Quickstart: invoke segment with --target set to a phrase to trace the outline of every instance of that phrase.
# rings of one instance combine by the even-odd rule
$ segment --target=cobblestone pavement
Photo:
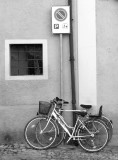
[[[101,151],[96,153],[88,153],[83,150],[79,147],[78,147],[71,145],[62,145],[58,147],[53,149],[43,150],[34,150],[32,149],[28,146],[24,144],[14,144],[10,145],[1,145],[0,148],[0,160],[118,160],[118,145],[117,147],[113,146],[108,146]]]

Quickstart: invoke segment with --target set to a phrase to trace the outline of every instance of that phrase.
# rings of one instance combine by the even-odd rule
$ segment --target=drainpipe
[[[73,40],[73,26],[72,22],[73,24],[72,11],[72,0],[68,0],[68,4],[70,7],[70,30],[69,39],[70,53],[70,57],[71,71],[71,81],[72,95],[72,109],[75,110],[76,110],[76,98],[75,83],[75,76],[74,63],[75,59],[74,58]],[[76,121],[76,116],[74,112],[73,114],[73,125],[74,125]]]

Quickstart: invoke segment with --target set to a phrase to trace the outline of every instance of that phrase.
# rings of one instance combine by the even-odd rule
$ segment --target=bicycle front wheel
[[[29,146],[30,146],[35,149],[45,149],[49,148],[54,141],[55,141],[57,133],[57,130],[55,125],[52,121],[52,119],[48,124],[47,126],[47,122],[48,122],[47,118],[40,117],[36,117],[34,118],[28,122],[26,126],[24,131],[25,139]],[[45,139],[45,135],[48,135],[48,139]]]
[[[42,147],[44,149],[48,149],[46,148],[52,147],[52,146],[56,139],[57,135],[57,127],[55,123],[51,118],[50,122],[47,118],[41,118],[36,127],[36,138],[38,142]]]
[[[83,125],[79,127],[78,132],[78,141],[81,147],[85,150],[89,152],[95,152],[99,151],[105,147],[108,141],[108,132],[106,127],[104,123],[99,120],[95,119],[97,120],[88,120],[83,124],[86,126],[83,126]]]

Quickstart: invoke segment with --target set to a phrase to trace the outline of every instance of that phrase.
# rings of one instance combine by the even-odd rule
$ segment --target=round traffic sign
[[[60,8],[56,10],[54,14],[56,20],[60,21],[64,21],[67,17],[67,11],[65,9],[61,8]]]

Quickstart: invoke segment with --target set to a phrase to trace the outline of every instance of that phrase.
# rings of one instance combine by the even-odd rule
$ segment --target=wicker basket
[[[49,111],[50,111],[51,105],[49,102],[41,101],[39,101],[39,114],[48,115]]]

